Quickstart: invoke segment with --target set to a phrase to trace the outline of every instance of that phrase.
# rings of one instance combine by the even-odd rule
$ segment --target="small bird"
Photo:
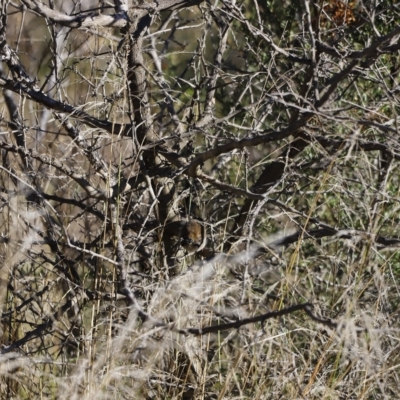
[[[202,221],[195,219],[191,219],[182,226],[181,233],[181,245],[188,251],[192,254],[197,252],[201,250],[205,247],[207,240],[205,227]]]

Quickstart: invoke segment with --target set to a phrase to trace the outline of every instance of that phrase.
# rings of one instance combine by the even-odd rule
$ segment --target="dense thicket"
[[[395,1],[305,0],[301,1],[215,0],[105,1],[2,0],[0,21],[1,97],[0,231],[2,336],[0,387],[3,398],[113,398],[254,399],[309,398],[376,399],[397,397],[399,275],[399,193],[400,7]],[[190,236],[190,224],[198,224],[197,236]]]

